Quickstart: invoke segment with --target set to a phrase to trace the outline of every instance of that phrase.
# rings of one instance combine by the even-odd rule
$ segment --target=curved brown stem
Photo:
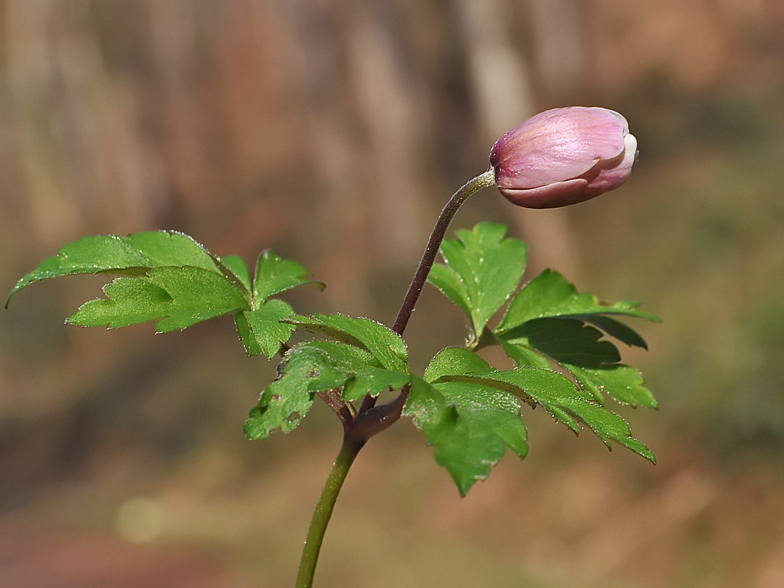
[[[468,197],[483,188],[493,186],[495,182],[495,172],[492,168],[464,184],[450,199],[442,210],[431,234],[415,274],[411,282],[392,328],[395,333],[402,335],[406,327],[432,267],[449,224],[460,207]],[[362,414],[375,406],[376,399],[366,395],[359,410],[359,414]]]

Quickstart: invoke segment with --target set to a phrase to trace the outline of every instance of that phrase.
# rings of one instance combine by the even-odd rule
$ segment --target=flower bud
[[[581,202],[618,187],[626,181],[636,160],[637,150],[637,139],[629,133],[627,120],[621,115],[611,110],[595,107],[569,107],[552,109],[538,114],[505,133],[491,149],[490,161],[495,173],[495,182],[501,193],[513,204],[530,208],[553,208]]]

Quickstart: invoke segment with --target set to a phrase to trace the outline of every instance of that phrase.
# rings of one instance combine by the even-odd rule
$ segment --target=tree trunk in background
[[[575,0],[530,0],[530,14],[533,25],[534,57],[537,74],[546,92],[553,97],[573,94],[583,80],[583,73],[585,66],[578,7]]]
[[[82,5],[44,0],[8,0],[5,9],[4,32],[7,36],[8,86],[13,110],[19,163],[31,228],[38,242],[50,248],[100,226],[104,231],[131,232],[149,227],[160,205],[160,188],[146,143],[142,141],[139,130],[135,88],[124,80],[119,83],[108,74],[93,29],[83,21]]]
[[[390,262],[410,264],[418,259],[429,228],[423,214],[425,197],[421,192],[422,181],[417,176],[422,149],[418,128],[417,102],[414,88],[396,51],[391,34],[364,9],[354,21],[350,31],[350,75],[371,148],[371,152],[365,190],[377,200],[374,208],[375,246]]]
[[[506,131],[536,113],[532,94],[530,69],[510,41],[507,25],[511,20],[506,0],[457,0],[469,66],[469,72],[480,121],[489,146]],[[578,265],[576,249],[564,211],[560,210],[539,211],[515,208],[509,214],[530,246],[529,267],[531,274],[548,267],[557,268],[567,275],[574,276]]]

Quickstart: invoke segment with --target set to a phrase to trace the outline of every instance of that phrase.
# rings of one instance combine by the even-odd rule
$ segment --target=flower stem
[[[411,282],[392,328],[395,333],[402,335],[406,327],[429,274],[449,225],[455,214],[468,197],[483,188],[493,186],[495,182],[495,172],[492,168],[470,180],[454,193],[442,210],[432,231],[416,272]],[[367,395],[364,399],[359,410],[359,415],[375,407],[376,398]]]
[[[442,210],[431,234],[419,265],[410,285],[392,328],[398,335],[402,335],[413,312],[414,308],[437,254],[449,224],[457,211],[467,198],[479,190],[494,185],[495,181],[495,173],[493,169],[489,170],[467,182],[452,196]]]
[[[337,497],[349,470],[363,444],[358,444],[344,438],[342,447],[333,465],[315,509],[302,553],[296,584],[296,588],[311,588],[320,551],[326,529],[332,514]]]

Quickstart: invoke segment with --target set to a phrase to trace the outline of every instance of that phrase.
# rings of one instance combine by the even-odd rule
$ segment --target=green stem
[[[326,529],[332,514],[337,497],[349,470],[363,444],[353,442],[344,438],[344,442],[331,470],[314,512],[303,550],[296,582],[296,588],[311,588],[320,551]]]

